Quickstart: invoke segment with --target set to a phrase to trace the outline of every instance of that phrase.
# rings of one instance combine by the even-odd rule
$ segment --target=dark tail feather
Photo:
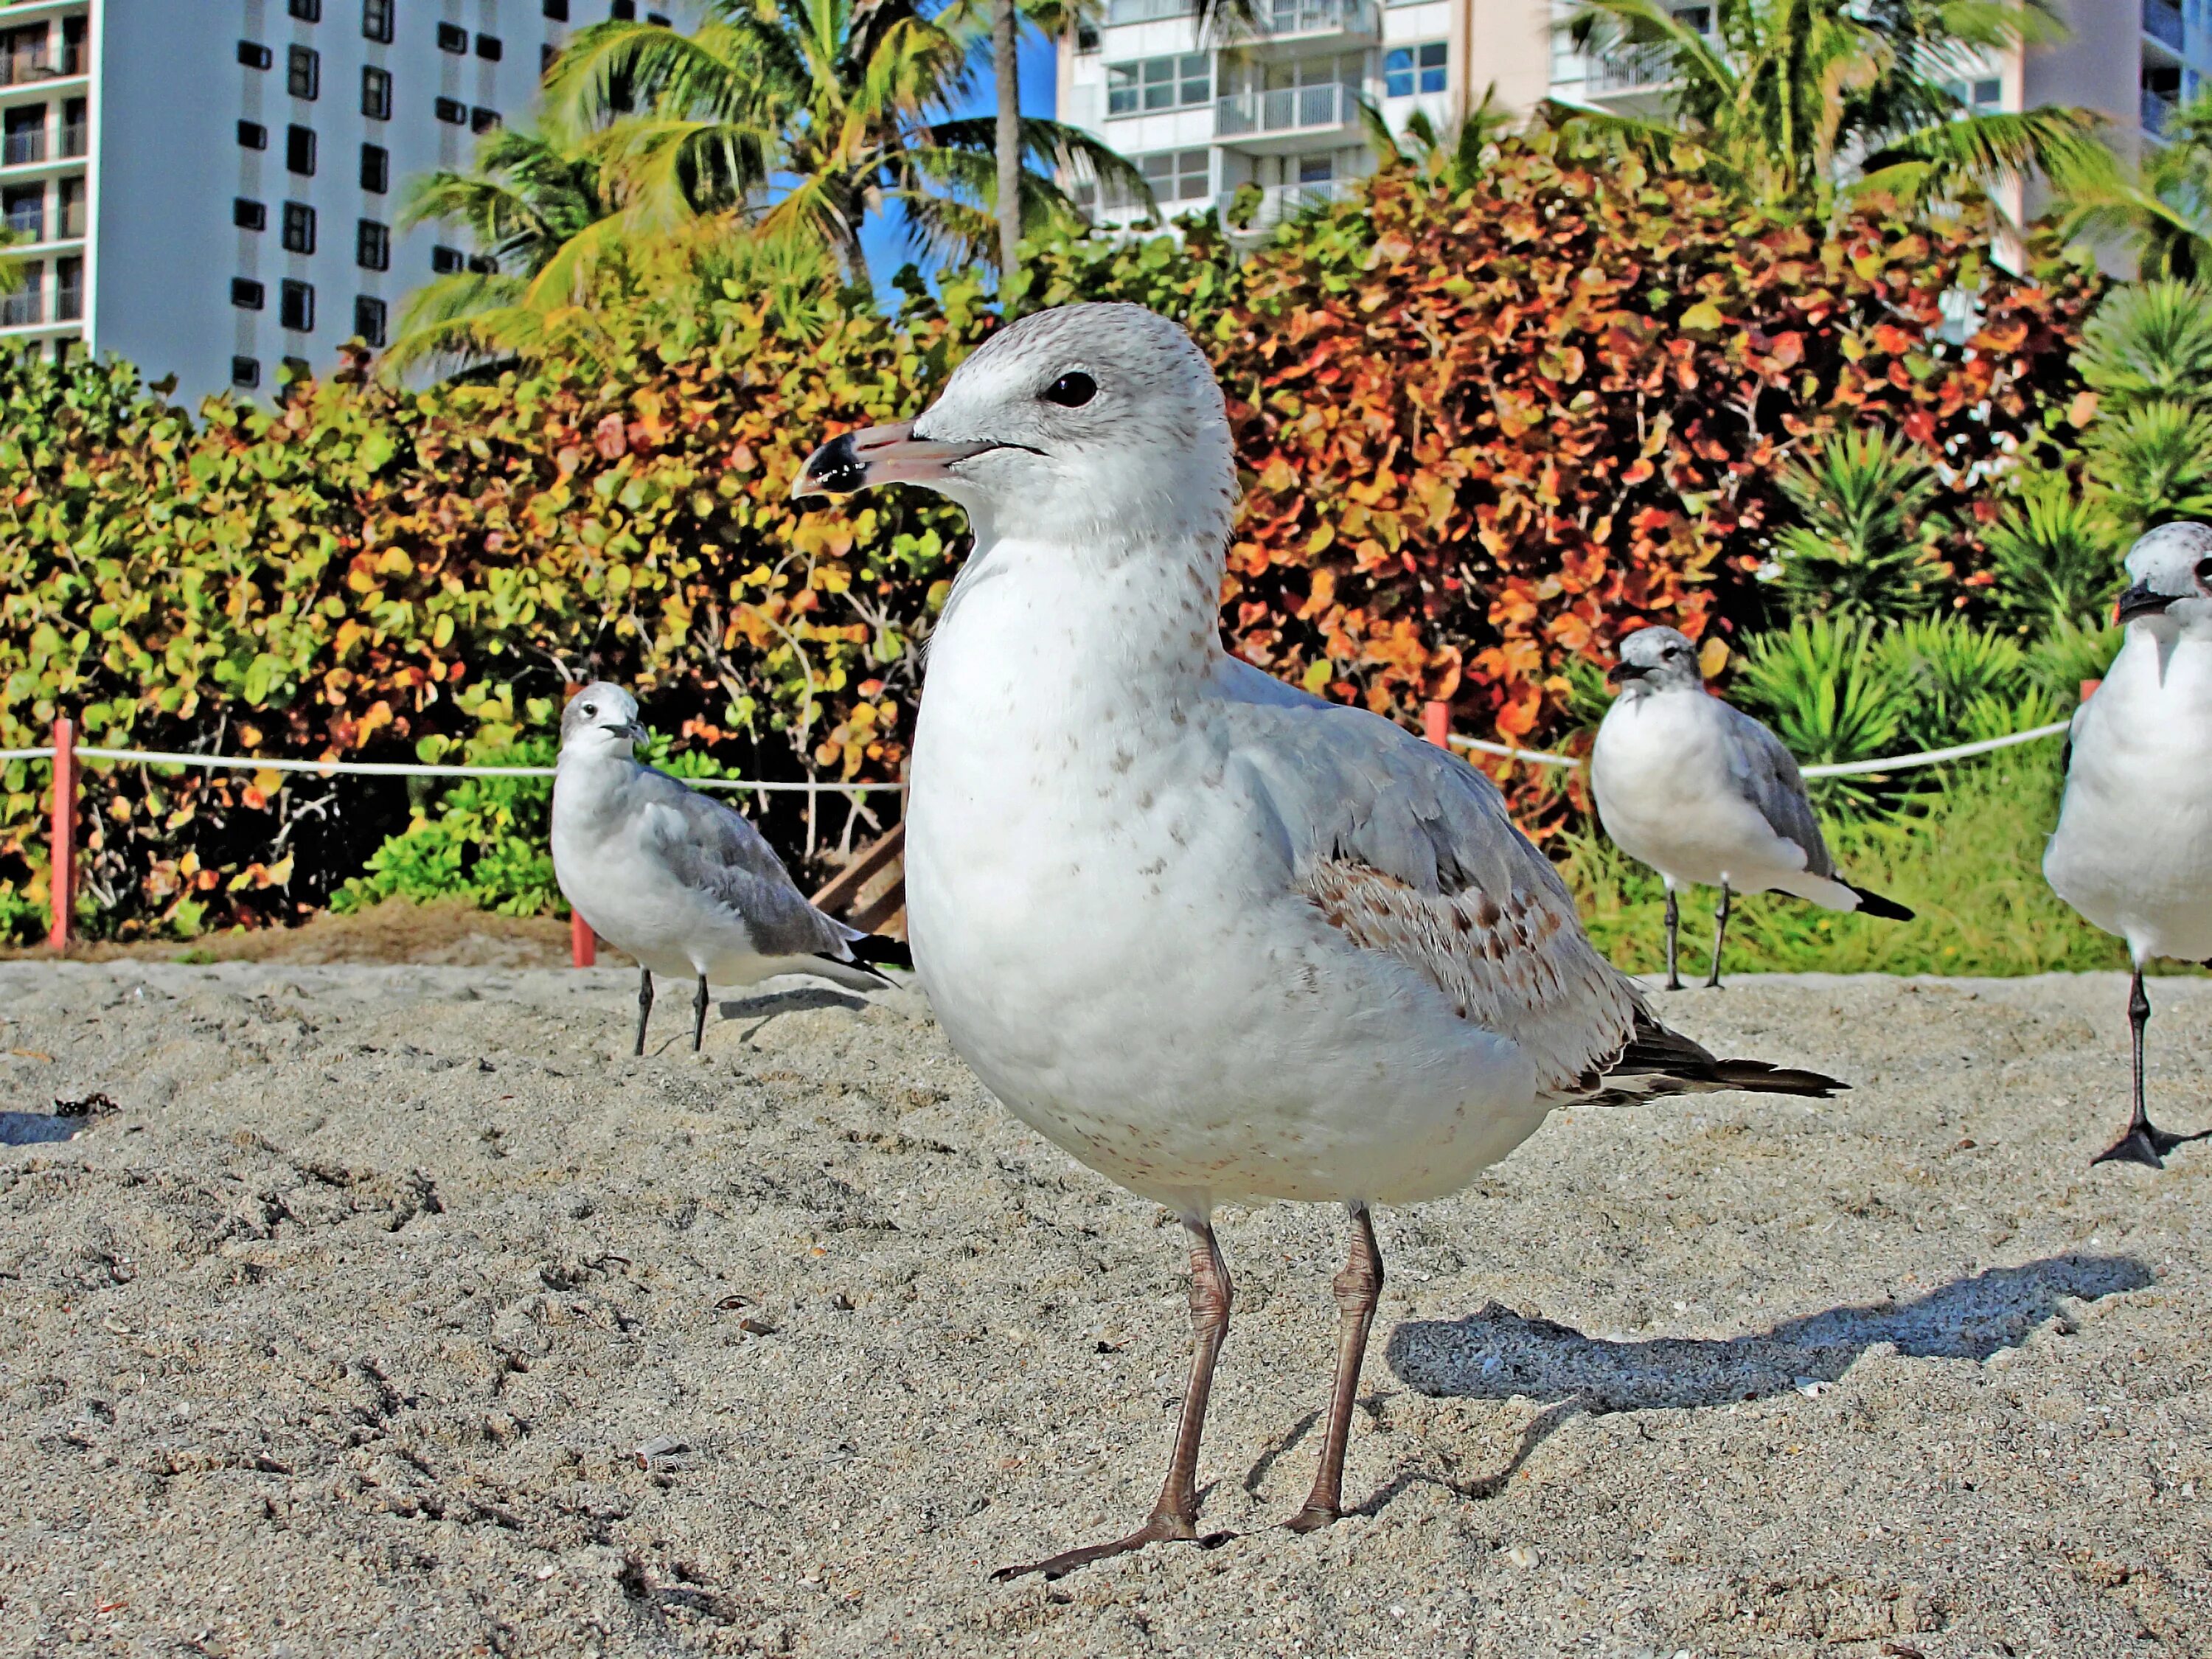
[[[1778,1067],[1758,1060],[1717,1058],[1695,1042],[1663,1026],[1639,1009],[1631,1039],[1599,1082],[1599,1091],[1584,1098],[1592,1105],[1626,1104],[1672,1095],[1728,1090],[1824,1098],[1850,1086],[1832,1078],[1808,1071]]]
[[[849,942],[854,960],[873,966],[890,966],[911,971],[914,965],[910,948],[906,941],[870,933]]]
[[[1845,883],[1842,883],[1858,896],[1858,911],[1872,916],[1895,921],[1909,921],[1914,919],[1915,913],[1911,909],[1884,896]]]
[[[1756,1060],[1730,1059],[1715,1060],[1708,1069],[1711,1082],[1717,1086],[1753,1092],[1826,1098],[1850,1086],[1826,1075],[1803,1070],[1778,1067]]]

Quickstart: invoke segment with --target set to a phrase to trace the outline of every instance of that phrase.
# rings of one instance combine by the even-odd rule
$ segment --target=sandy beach
[[[1662,999],[1664,1015],[1716,1048],[1826,1069],[1856,1086],[1829,1103],[1729,1096],[1559,1116],[1474,1190],[1378,1218],[1389,1277],[1346,1477],[1355,1516],[1310,1538],[1272,1528],[1304,1495],[1331,1346],[1341,1217],[1287,1206],[1221,1215],[1239,1296],[1201,1469],[1217,1548],[1164,1547],[1046,1583],[991,1583],[988,1570],[1133,1524],[1152,1501],[1182,1382],[1185,1335],[1179,1231],[1010,1119],[950,1052],[919,998],[793,988],[722,1003],[695,1059],[684,995],[665,999],[646,1057],[629,1054],[635,981],[626,970],[118,962],[0,964],[0,1654],[178,1655],[732,1654],[2011,1656],[2212,1653],[2212,1149],[2185,1149],[2165,1174],[2087,1163],[2124,1118],[2124,984],[2110,975],[1996,982],[1771,978]],[[2212,981],[2154,984],[2153,1114],[2178,1129],[2212,1121]]]

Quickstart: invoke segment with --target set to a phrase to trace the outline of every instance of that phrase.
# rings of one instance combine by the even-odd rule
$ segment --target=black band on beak
[[[800,489],[806,495],[849,494],[860,490],[866,483],[867,468],[858,454],[854,434],[847,433],[824,445],[811,456],[803,470]]]
[[[2120,594],[2116,605],[2115,618],[2116,623],[2124,623],[2137,617],[2161,614],[2182,596],[2161,593],[2153,589],[2145,582],[2138,581]]]
[[[1653,670],[1649,666],[1623,661],[1616,664],[1608,672],[1607,678],[1616,684],[1622,684],[1647,677]]]

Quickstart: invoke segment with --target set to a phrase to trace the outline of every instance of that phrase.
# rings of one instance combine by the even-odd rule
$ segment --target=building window
[[[273,53],[267,46],[240,39],[237,45],[236,58],[241,65],[252,70],[266,71],[273,65]]]
[[[367,64],[362,71],[362,113],[370,119],[386,120],[391,119],[392,106],[392,78],[389,70]]]
[[[665,28],[670,27],[672,20],[667,15],[651,12],[647,13],[647,21],[653,26]]]
[[[610,15],[611,21],[635,21],[636,15],[635,0],[611,0]]]
[[[87,72],[86,37],[88,18],[81,15],[64,18],[62,22],[63,44],[59,73],[64,76],[76,76]]]
[[[469,51],[469,35],[465,28],[455,24],[441,22],[436,27],[436,43],[440,50],[452,54],[464,55]]]
[[[550,73],[561,57],[562,48],[551,43],[547,43],[540,46],[540,58],[541,77]]]
[[[257,312],[264,308],[265,298],[264,287],[259,282],[246,278],[233,278],[230,284],[230,302],[235,308]]]
[[[1094,23],[1079,21],[1077,27],[1076,51],[1081,54],[1095,53],[1101,49],[1101,37],[1097,27]]]
[[[1108,115],[1124,116],[1206,104],[1212,97],[1211,56],[1206,53],[1188,53],[1108,66]]]
[[[295,45],[288,50],[288,92],[293,98],[308,100],[317,100],[319,94],[319,54],[313,48]]]
[[[1158,153],[1133,158],[1158,201],[1162,204],[1203,199],[1210,194],[1209,151],[1202,148],[1179,151]],[[1118,199],[1120,192],[1109,192],[1111,205],[1124,209],[1135,206],[1134,199]]]
[[[312,369],[306,359],[294,356],[287,356],[279,360],[284,382],[294,384],[307,381],[312,376]]]
[[[477,106],[471,111],[470,123],[472,131],[480,134],[492,131],[502,125],[502,118],[497,111],[483,106]]]
[[[1441,41],[1391,49],[1384,54],[1385,96],[1394,98],[1445,92],[1448,76],[1448,44]]]
[[[280,324],[286,330],[297,332],[312,332],[315,325],[315,293],[313,285],[303,281],[287,279],[282,283],[280,289]]]
[[[386,343],[386,304],[382,299],[365,295],[356,298],[353,331],[369,346],[381,349]]]
[[[86,100],[80,98],[67,100],[64,105],[61,138],[61,155],[65,158],[81,157],[87,154],[88,143],[88,106]]]
[[[390,264],[391,236],[389,228],[382,222],[363,218],[357,222],[356,259],[361,268],[378,271],[388,270]]]
[[[258,151],[265,150],[268,147],[268,135],[265,128],[259,124],[241,119],[237,125],[237,137],[239,144],[243,148]],[[8,157],[11,161],[15,159],[12,154]]]
[[[1303,187],[1332,183],[1335,177],[1335,166],[1334,155],[1324,154],[1297,157],[1297,182]]]
[[[457,274],[466,267],[466,258],[460,250],[444,245],[437,245],[433,247],[431,254],[431,267],[434,272],[440,275]]]
[[[58,180],[58,234],[65,239],[81,237],[88,234],[88,183],[82,177]]]
[[[570,15],[568,0],[544,0],[542,9],[544,16],[552,21],[564,22],[568,21]]]
[[[42,104],[7,109],[4,115],[3,137],[0,137],[0,160],[9,165],[45,161],[46,155],[46,107]]]
[[[4,214],[6,228],[16,240],[34,242],[45,240],[46,194],[43,184],[8,189],[0,194],[0,214]]]
[[[48,28],[43,21],[33,27],[0,32],[0,85],[18,85],[46,76],[47,70]],[[62,72],[70,74],[80,72],[79,66],[69,65]]]
[[[322,0],[289,0],[288,14],[295,19],[311,23],[319,23],[322,20]]]
[[[472,273],[489,276],[497,274],[499,267],[496,258],[489,255],[479,253],[468,256],[466,262],[467,269]]]
[[[458,100],[445,97],[438,97],[434,102],[434,112],[437,119],[443,123],[458,125],[465,125],[468,120],[467,106]]]
[[[317,149],[316,135],[312,129],[295,125],[288,128],[286,165],[289,171],[300,176],[312,176],[316,173]]]
[[[0,325],[13,326],[45,322],[44,290],[45,267],[43,262],[33,261],[20,265],[21,284],[14,292],[0,298]]]
[[[250,391],[258,386],[261,377],[261,367],[258,359],[250,356],[234,356],[231,361],[231,382],[234,386]]]
[[[394,0],[363,0],[362,33],[366,40],[380,44],[391,44],[394,38]]]
[[[479,58],[494,62],[501,61],[503,56],[503,46],[500,38],[479,32],[475,38],[475,52]]]
[[[288,252],[311,256],[316,252],[317,233],[317,218],[315,210],[309,204],[288,201],[283,208],[282,244]]]
[[[84,302],[84,261],[80,256],[60,258],[56,263],[55,320],[65,322],[82,320]]]
[[[236,198],[234,201],[234,223],[236,228],[256,232],[266,230],[266,206],[259,201],[244,198]]]
[[[390,155],[384,147],[364,143],[361,150],[359,183],[362,190],[368,193],[383,194],[388,192],[390,181]]]

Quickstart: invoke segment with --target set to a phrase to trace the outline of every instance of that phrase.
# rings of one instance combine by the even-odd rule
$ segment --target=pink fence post
[[[50,889],[52,906],[49,945],[57,951],[66,951],[70,942],[76,884],[76,829],[78,769],[74,747],[74,723],[67,717],[57,717],[53,728],[52,785]]]
[[[2080,701],[2086,703],[2095,692],[2101,684],[2101,678],[2082,679],[2079,685],[2079,692]]]
[[[571,922],[572,964],[577,969],[586,969],[594,966],[596,957],[596,938],[593,929],[580,913],[572,909]]]
[[[1440,747],[1449,749],[1450,704],[1444,700],[1431,700],[1425,702],[1423,712],[1425,736],[1427,741]]]

